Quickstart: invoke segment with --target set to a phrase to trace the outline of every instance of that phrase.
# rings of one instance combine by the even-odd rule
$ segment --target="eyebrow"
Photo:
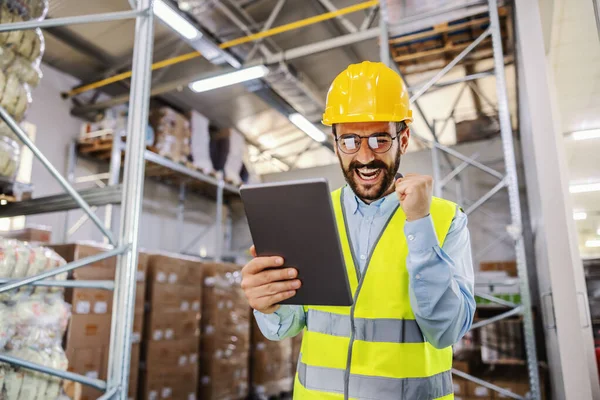
[[[383,131],[381,132],[375,132],[370,134],[366,136],[362,136],[356,133],[345,133],[340,135],[341,138],[341,136],[350,135],[355,135],[363,138],[367,138],[374,135],[392,135],[388,132]]]

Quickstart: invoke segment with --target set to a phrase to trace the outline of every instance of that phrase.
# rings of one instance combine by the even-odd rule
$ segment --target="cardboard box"
[[[493,393],[491,390],[486,387],[482,386],[468,380],[467,385],[467,390],[468,396],[473,398],[480,399],[492,399]]]
[[[153,283],[149,288],[149,304],[151,312],[172,313],[176,313],[192,311],[200,311],[202,296],[200,287],[176,285],[169,285]]]
[[[140,356],[140,343],[136,344],[133,344],[131,349],[130,372],[129,380],[128,397],[130,399],[137,399],[138,388]]]
[[[106,352],[104,347],[84,348],[66,348],[66,355],[69,362],[68,371],[84,375],[90,378],[99,379],[106,379],[106,368],[107,362],[105,359]],[[94,400],[104,394],[100,391],[85,385],[82,385],[81,400]]]
[[[524,396],[528,393],[529,389],[529,383],[526,381],[517,380],[499,379],[495,379],[491,382],[494,384],[512,392],[518,395]],[[510,399],[510,397],[496,392],[494,394],[494,399]]]
[[[271,341],[265,338],[260,330],[256,321],[252,317],[252,331],[251,362],[251,381],[254,392],[258,395],[265,397],[275,396],[281,393],[291,390],[293,377],[292,372],[292,340],[288,339],[277,341]]]
[[[70,319],[66,337],[67,348],[99,347],[108,346],[110,337],[111,323],[111,315],[106,314],[100,315],[89,314],[85,315],[74,314]]]
[[[112,249],[112,247],[101,243],[84,241],[68,244],[53,245],[49,246],[68,262],[99,254]],[[114,280],[116,267],[116,255],[74,270],[72,276],[73,279],[86,280]],[[147,268],[148,256],[141,251],[138,255],[138,273],[136,277],[136,282],[144,282]]]
[[[26,242],[40,243],[44,243],[46,244],[51,242],[51,227],[47,226],[36,226],[34,227],[29,227],[19,230],[6,231],[1,233],[0,236],[6,238],[14,239]]]
[[[502,271],[506,272],[509,276],[516,277],[517,275],[517,266],[516,261],[487,261],[480,263],[480,271]]]
[[[194,337],[198,337],[200,333],[200,313],[192,311],[177,313],[168,313],[152,312],[148,314],[146,329],[144,330],[145,340],[151,340],[155,341],[166,340],[179,340]]]
[[[239,266],[230,264],[206,264],[204,268],[205,277],[204,281],[202,307],[202,320],[200,374],[200,398],[204,400],[233,399],[247,398],[248,393],[248,361],[250,346],[250,321],[251,311],[243,292],[240,287],[241,275]]]
[[[166,399],[172,399],[195,400],[198,386],[198,365],[189,365],[182,367],[176,367],[166,371],[160,368],[151,367],[142,374],[141,387],[141,399],[147,400]]]
[[[467,396],[468,392],[468,381],[462,378],[455,376],[453,376],[453,380],[454,394],[457,395],[463,396]]]
[[[148,258],[148,270],[149,282],[164,284],[174,284],[194,286],[201,286],[203,279],[203,262],[199,259],[191,257],[167,253],[159,253],[155,254],[150,254]]]
[[[197,338],[193,337],[188,339],[168,341],[150,341],[146,343],[145,364],[150,367],[151,366],[156,370],[162,368],[166,373],[173,367],[184,367],[191,364],[195,366],[198,362],[199,342]]]

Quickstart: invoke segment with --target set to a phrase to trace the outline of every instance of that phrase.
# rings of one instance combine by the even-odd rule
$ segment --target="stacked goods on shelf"
[[[129,111],[128,104],[124,104],[107,109],[103,113],[103,118],[98,121],[81,123],[79,141],[83,142],[97,138],[111,140],[113,133],[123,138],[127,135],[128,113]],[[146,138],[145,142],[146,146],[152,146],[155,140],[153,128],[147,123],[146,130]]]
[[[207,400],[230,399],[230,400],[245,399],[248,394],[248,366],[250,343],[250,309],[240,285],[241,281],[241,266],[229,264],[206,264],[204,268],[204,277],[202,311],[202,321],[200,373],[200,399]]]
[[[288,392],[291,390],[293,377],[292,372],[292,340],[288,339],[277,341],[271,341],[265,338],[261,332],[254,318],[252,324],[251,368],[252,392],[259,397],[265,397],[276,396],[284,392]]]
[[[189,121],[181,114],[168,107],[162,107],[151,110],[149,120],[155,134],[155,141],[154,146],[158,154],[177,162],[187,162],[191,153],[190,144],[191,133]]]
[[[10,231],[1,232],[0,236],[6,238],[14,239],[25,242],[36,243],[43,243],[48,244],[51,240],[51,228],[47,226],[43,226],[29,226],[23,229]]]
[[[108,366],[110,334],[113,305],[113,292],[108,290],[83,288],[66,289],[65,298],[72,305],[72,315],[65,340],[65,348],[69,362],[69,370],[92,378],[105,379]],[[135,312],[134,316],[130,368],[129,392],[128,396],[131,400],[136,397],[140,344],[143,326],[146,270],[148,256],[144,253],[139,253],[136,280]],[[80,268],[73,271],[71,278],[75,280],[114,280],[116,269],[116,257],[111,257]],[[77,242],[72,244],[56,245],[51,247],[69,262],[102,253],[112,248],[96,243]],[[81,400],[91,400],[101,396],[102,392],[87,386],[83,386]]]
[[[211,125],[210,130],[210,156],[213,167],[216,171],[222,171],[225,180],[235,185],[240,185],[242,182],[247,183],[253,174],[250,170],[251,165],[248,161],[248,148],[243,134],[232,128],[228,128],[219,130]]]
[[[191,153],[193,165],[205,174],[209,174],[215,171],[214,170],[210,157],[210,147],[209,120],[204,116],[193,109],[190,113],[191,137]]]
[[[161,253],[149,255],[148,263],[149,279],[147,300],[148,306],[142,352],[142,369],[141,398],[145,400],[160,399],[182,399],[195,400],[198,387],[198,370],[203,270],[203,264],[198,259]]]
[[[457,143],[463,143],[478,140],[488,139],[500,134],[500,127],[497,118],[485,115],[481,115],[474,119],[467,119],[462,121],[456,122],[455,126],[456,132],[456,139]]]
[[[477,291],[486,294],[512,302],[516,304],[520,304],[521,300],[517,276],[517,270],[516,261],[489,261],[480,263],[480,270],[476,276]],[[494,304],[488,300],[476,296],[477,305]]]
[[[42,77],[40,63],[44,49],[44,38],[41,29],[0,32],[0,105],[18,122],[23,121],[27,108],[32,101],[31,92],[38,85]],[[8,0],[0,3],[0,24],[44,19],[47,11],[47,0],[32,0],[24,1]],[[0,121],[0,176],[11,180],[15,179],[20,157],[20,141],[4,121]]]
[[[513,319],[505,319],[485,326],[481,328],[480,336],[481,342],[481,356],[482,362],[489,364],[516,363],[525,363],[525,356],[522,318],[515,318]]]
[[[70,306],[63,301],[63,288],[38,286],[25,286],[0,294],[0,351],[4,354],[59,370],[66,370],[68,365],[67,357],[60,344],[69,320]],[[16,240],[0,239],[0,278],[19,279],[57,268],[67,263],[57,254],[48,248],[30,245]],[[61,394],[61,379],[56,377],[5,364],[0,364],[0,398],[5,400],[28,399],[57,399]],[[66,273],[48,279],[63,280],[67,278]]]

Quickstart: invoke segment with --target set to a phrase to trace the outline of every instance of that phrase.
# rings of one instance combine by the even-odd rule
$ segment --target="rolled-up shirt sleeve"
[[[427,341],[437,348],[445,348],[458,342],[471,326],[475,309],[474,288],[474,279],[469,232],[467,226],[467,215],[458,208],[442,247],[440,247],[431,216],[406,223],[404,228],[409,250],[407,265],[409,276],[409,294],[412,308],[417,322]]]
[[[265,314],[258,311],[254,310],[254,315],[260,330],[265,337],[269,340],[276,341],[295,336],[305,327],[305,314],[303,306],[289,305],[281,305],[278,310],[270,314]]]

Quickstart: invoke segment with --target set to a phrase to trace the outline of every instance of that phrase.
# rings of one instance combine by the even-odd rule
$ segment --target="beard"
[[[395,180],[395,177],[400,165],[401,155],[400,149],[398,148],[394,163],[390,165],[380,160],[373,160],[371,163],[363,164],[357,161],[352,161],[347,168],[344,167],[339,152],[338,155],[345,179],[355,194],[360,198],[365,201],[371,202],[382,198]],[[372,183],[365,183],[359,177],[359,168],[366,168],[370,170],[377,170],[377,176]]]

